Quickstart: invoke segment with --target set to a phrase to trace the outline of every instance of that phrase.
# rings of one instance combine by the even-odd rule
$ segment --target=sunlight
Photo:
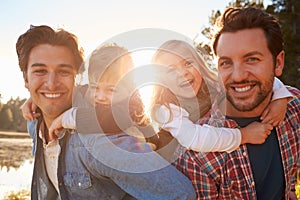
[[[4,198],[4,195],[6,195],[10,192],[15,191],[15,192],[19,191],[23,189],[30,190],[32,174],[33,165],[32,160],[26,160],[18,169],[12,168],[8,169],[7,167],[1,167],[0,174],[0,199]]]
[[[152,49],[144,49],[132,52],[132,56],[134,63],[137,68],[135,71],[135,83],[141,95],[143,102],[145,106],[145,110],[147,111],[149,107],[152,95],[153,88],[153,84],[154,84],[156,79],[155,75],[156,73],[153,68],[149,67],[150,66],[152,57],[156,50]]]

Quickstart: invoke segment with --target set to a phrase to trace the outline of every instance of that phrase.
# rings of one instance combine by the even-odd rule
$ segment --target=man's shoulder
[[[290,86],[286,86],[286,87],[296,98],[300,99],[300,90],[298,88]]]
[[[286,87],[289,91],[294,97],[288,104],[289,105],[298,109],[300,109],[300,90],[298,88],[290,86],[286,86]]]

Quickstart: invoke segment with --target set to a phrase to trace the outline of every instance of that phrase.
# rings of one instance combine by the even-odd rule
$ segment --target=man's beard
[[[230,92],[226,91],[226,98],[235,109],[241,112],[246,112],[251,111],[258,107],[261,103],[265,101],[265,100],[269,95],[272,91],[273,81],[269,81],[271,80],[265,82],[265,87],[262,87],[262,83],[260,82],[256,82],[256,86],[254,87],[258,87],[261,89],[257,93],[253,101],[249,102],[247,102],[247,99],[237,99],[232,96],[234,95],[230,95]]]

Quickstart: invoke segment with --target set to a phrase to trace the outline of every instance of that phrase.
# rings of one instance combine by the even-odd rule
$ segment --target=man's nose
[[[58,75],[54,72],[50,72],[48,78],[47,76],[47,80],[46,83],[48,87],[50,90],[54,90],[59,84],[60,83],[59,80]]]
[[[248,75],[248,71],[247,71],[245,66],[244,65],[240,63],[235,63],[237,64],[234,64],[233,70],[231,76],[233,81],[236,82],[240,82],[246,79],[247,79]]]

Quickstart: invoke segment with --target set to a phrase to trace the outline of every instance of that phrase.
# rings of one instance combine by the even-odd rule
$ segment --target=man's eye
[[[34,70],[33,73],[36,74],[41,75],[47,73],[47,71],[43,69],[36,69],[38,70]]]
[[[253,62],[260,61],[260,59],[255,57],[251,57],[247,59],[247,62]]]
[[[64,71],[60,71],[60,74],[64,75],[68,75],[73,74],[72,72],[67,70],[62,70]]]
[[[231,65],[231,62],[229,61],[223,61],[219,62],[218,66],[221,67],[225,67]]]

